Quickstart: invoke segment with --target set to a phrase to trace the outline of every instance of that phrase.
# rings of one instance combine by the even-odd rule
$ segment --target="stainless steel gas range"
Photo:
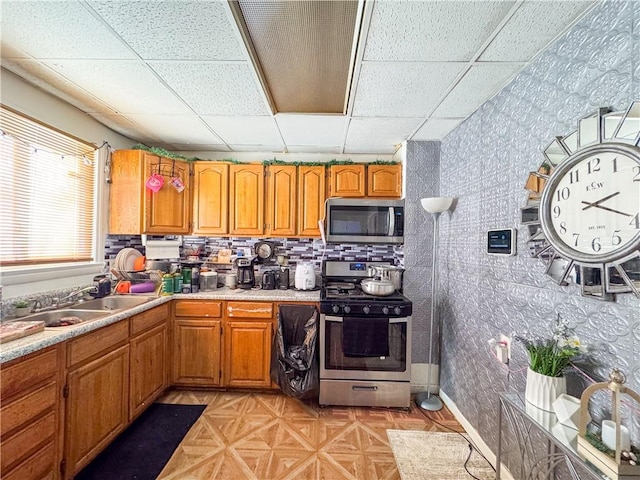
[[[370,265],[390,264],[390,262],[361,262],[328,260],[323,262],[320,310],[320,383],[319,404],[324,405],[373,406],[410,408],[411,332],[412,303],[399,292],[386,296],[374,296],[365,294],[360,287],[360,281],[368,276],[367,270]]]

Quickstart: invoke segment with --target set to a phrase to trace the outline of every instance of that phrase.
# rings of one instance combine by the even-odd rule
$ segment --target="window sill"
[[[4,268],[0,270],[0,284],[3,288],[3,297],[8,298],[16,296],[29,295],[36,293],[76,286],[91,284],[93,276],[102,272],[103,263],[95,263],[55,265],[25,268]]]

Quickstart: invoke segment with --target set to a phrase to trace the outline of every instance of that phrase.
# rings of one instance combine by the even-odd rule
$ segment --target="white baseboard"
[[[443,402],[456,418],[465,430],[482,455],[496,468],[496,456],[484,441],[478,432],[464,416],[457,407],[455,403],[441,390],[438,394]],[[514,478],[503,463],[501,469],[501,478],[507,480],[514,480]]]

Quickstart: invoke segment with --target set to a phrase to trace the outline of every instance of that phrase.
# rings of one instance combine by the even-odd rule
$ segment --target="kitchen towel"
[[[367,357],[380,357],[389,355],[389,343],[388,339],[389,331],[389,318],[366,318],[344,317],[342,328],[342,342],[343,352],[345,356]]]

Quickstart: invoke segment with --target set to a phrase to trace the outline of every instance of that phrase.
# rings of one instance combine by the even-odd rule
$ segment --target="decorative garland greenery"
[[[272,159],[267,159],[262,162],[263,166],[278,165],[307,166],[321,166],[344,165],[351,165],[356,163],[349,159],[343,160],[332,159],[327,162],[304,162],[298,161],[288,162],[283,160],[279,160],[275,157]],[[184,160],[189,162],[203,160],[197,157],[188,157],[170,152],[162,148],[156,147],[151,147],[138,143],[131,148],[134,150],[144,150],[157,155],[167,158]],[[376,160],[367,164],[376,165],[395,165],[399,163],[395,161]],[[224,158],[222,161],[234,164],[239,164],[244,163],[232,158]]]

